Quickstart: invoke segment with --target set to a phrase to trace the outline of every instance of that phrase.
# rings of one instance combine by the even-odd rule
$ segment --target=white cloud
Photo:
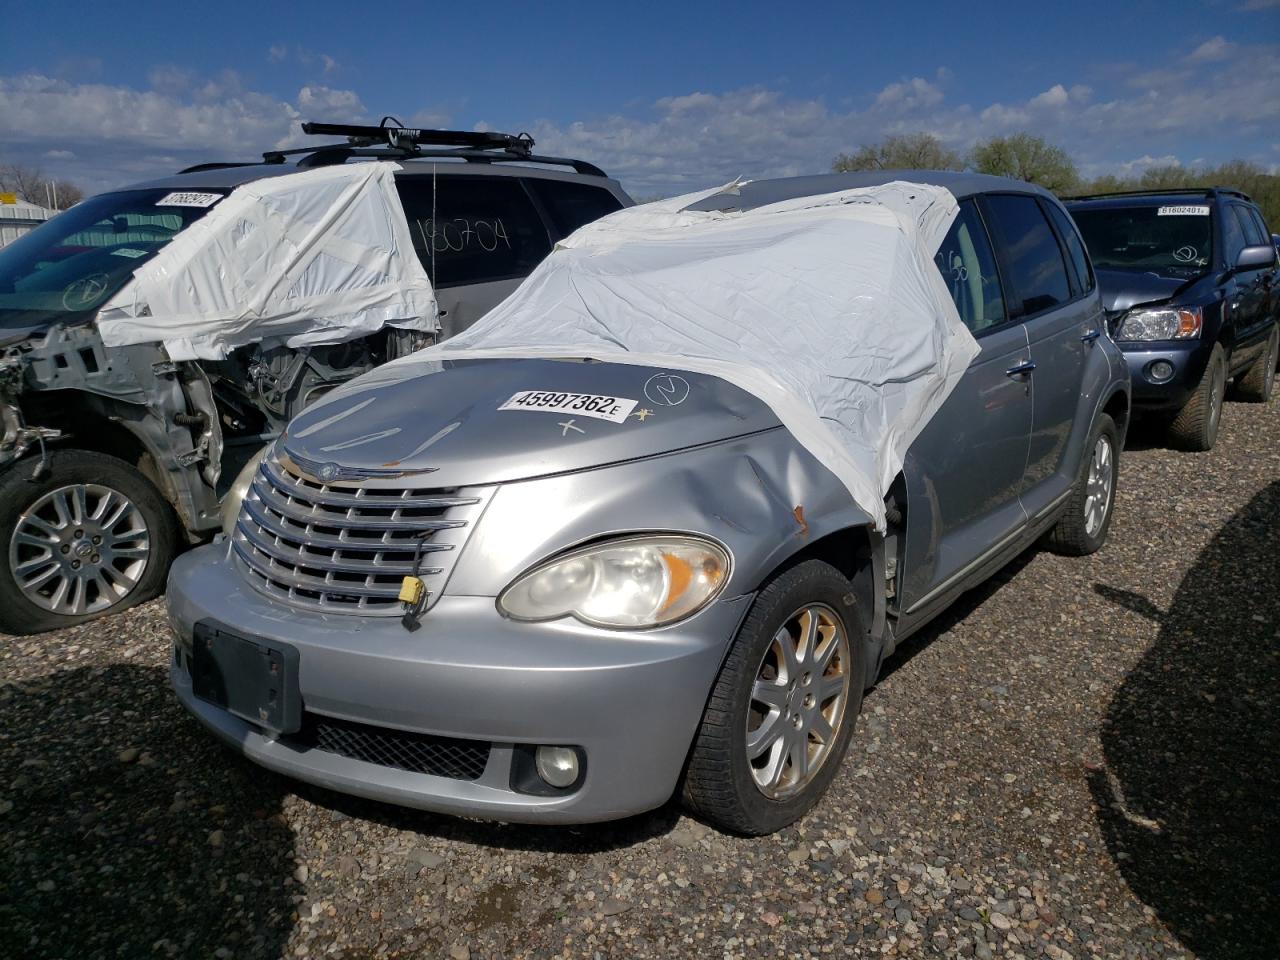
[[[881,90],[877,95],[874,102],[876,107],[884,108],[909,109],[934,106],[942,101],[944,96],[941,88],[920,77],[914,77],[907,81],[890,84]]]
[[[283,44],[273,44],[268,49],[267,56],[269,61],[274,63],[283,62],[289,56],[289,48]]]
[[[1192,60],[1188,49],[1173,52],[1158,71],[1115,67],[1099,90],[1065,77],[1024,96],[995,102],[956,102],[947,92],[953,82],[943,70],[932,80],[913,76],[851,98],[851,108],[762,88],[683,90],[613,114],[558,120],[495,116],[501,105],[485,104],[482,116],[452,117],[438,105],[421,103],[404,118],[413,126],[495,128],[533,133],[541,152],[581,157],[604,167],[638,195],[670,194],[743,176],[778,176],[826,171],[835,155],[893,134],[924,130],[963,152],[982,138],[1026,130],[1065,147],[1089,174],[1137,170],[1145,163],[1190,162],[1191,151],[1212,150],[1211,163],[1240,155],[1275,164],[1274,130],[1280,127],[1280,49],[1237,42],[1225,58]],[[309,118],[357,121],[368,117],[358,92],[311,79],[291,98],[256,92],[234,70],[199,79],[174,66],[154,68],[149,89],[60,80],[34,74],[0,77],[0,129],[6,132],[2,161],[30,159],[95,190],[167,172],[187,164],[218,159],[248,159],[265,150],[301,145],[298,120]],[[67,147],[67,131],[75,131],[75,158],[52,157],[48,151]]]
[[[1198,46],[1190,55],[1190,60],[1197,62],[1211,62],[1223,60],[1229,56],[1235,48],[1235,44],[1228,42],[1223,36],[1216,36]]]

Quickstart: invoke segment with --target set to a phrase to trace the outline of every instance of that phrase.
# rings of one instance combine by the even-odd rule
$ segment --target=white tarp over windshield
[[[385,325],[431,332],[439,330],[433,287],[415,253],[394,181],[395,163],[368,162],[322,168],[254,181],[236,188],[138,270],[134,279],[99,312],[98,327],[107,347],[162,341],[172,360],[219,359],[235,347],[261,341],[297,346],[339,342],[374,332]],[[207,203],[216,195],[174,192],[175,202]]]
[[[939,187],[899,182],[788,201],[739,212],[699,212],[683,209],[708,195],[735,190],[736,186],[621,210],[578,230],[558,247],[508,299],[459,336],[391,363],[356,383],[413,375],[415,365],[442,360],[484,357],[584,357],[715,375],[762,399],[801,443],[846,485],[858,506],[884,528],[884,499],[909,447],[955,385],[980,348],[962,322],[933,258],[959,208],[951,192]]]

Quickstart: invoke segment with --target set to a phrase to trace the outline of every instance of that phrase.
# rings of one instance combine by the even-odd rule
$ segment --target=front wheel
[[[61,628],[126,608],[156,595],[161,590],[178,541],[174,513],[154,486],[139,470],[116,458],[91,451],[68,449],[49,453],[47,472],[36,478],[39,457],[22,460],[0,477],[0,630],[13,634],[28,634]]]
[[[837,773],[860,709],[866,671],[862,627],[847,578],[828,564],[811,559],[786,571],[761,590],[737,635],[717,679],[697,733],[684,778],[684,802],[694,812],[721,828],[747,835],[768,835],[795,821],[817,803]]]
[[[1072,556],[1084,556],[1097,551],[1105,542],[1112,518],[1118,473],[1119,433],[1114,421],[1108,414],[1100,414],[1091,432],[1081,468],[1064,513],[1049,533],[1048,546],[1056,552]]]
[[[1207,451],[1212,449],[1216,442],[1224,399],[1227,374],[1226,356],[1220,344],[1215,344],[1206,368],[1196,389],[1172,422],[1169,428],[1169,438],[1176,447],[1190,451]]]

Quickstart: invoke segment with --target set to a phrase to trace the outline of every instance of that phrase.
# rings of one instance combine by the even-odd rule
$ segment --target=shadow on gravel
[[[979,585],[965,592],[933,620],[902,642],[888,659],[884,661],[876,683],[880,684],[912,659],[970,615],[995,594],[1014,579],[1039,553],[1039,546],[1032,545]]]
[[[221,750],[181,713],[162,670],[121,664],[103,668],[76,668],[0,688],[0,908],[0,957],[84,959],[103,957],[212,957],[223,947],[234,957],[279,957],[291,930],[292,834],[278,814],[284,789],[276,778]]]
[[[1162,612],[1145,597],[1097,584],[1097,593],[1161,624],[1157,641],[1121,684],[1110,706],[1101,735],[1106,765],[1089,779],[1108,847],[1132,890],[1202,959],[1227,960],[1280,957],[1280,568],[1275,547],[1280,514],[1279,481],[1259,494],[1227,523],[1198,557],[1177,591],[1170,610]]]

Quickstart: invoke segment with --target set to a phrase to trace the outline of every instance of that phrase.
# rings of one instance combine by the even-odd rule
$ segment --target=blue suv
[[[1134,412],[1166,421],[1170,443],[1184,449],[1204,451],[1214,447],[1229,379],[1233,398],[1265,403],[1272,394],[1280,344],[1280,273],[1277,269],[1277,252],[1260,211],[1244,193],[1223,188],[1121,193],[1070,199],[1065,203],[1085,239],[1099,282],[1110,331],[1126,357],[1132,378]]]

